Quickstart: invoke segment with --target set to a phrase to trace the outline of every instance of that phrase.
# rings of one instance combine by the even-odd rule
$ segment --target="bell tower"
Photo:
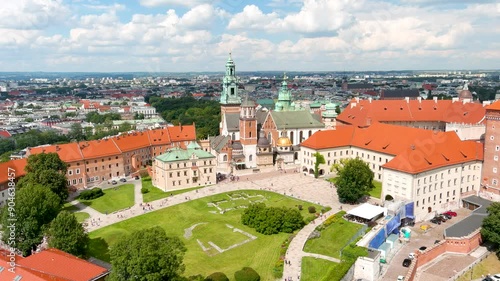
[[[223,136],[228,134],[228,118],[227,114],[235,113],[235,114],[239,113],[240,109],[241,99],[238,92],[238,81],[236,75],[235,64],[232,58],[231,53],[229,53],[229,57],[227,61],[225,66],[226,70],[222,83],[222,92],[220,96],[221,114],[220,132]]]
[[[246,97],[245,100],[241,105],[239,119],[239,131],[240,141],[243,147],[243,151],[245,156],[245,164],[247,168],[252,168],[256,167],[257,159],[257,138],[258,140],[257,131],[256,106],[255,102],[249,100]]]

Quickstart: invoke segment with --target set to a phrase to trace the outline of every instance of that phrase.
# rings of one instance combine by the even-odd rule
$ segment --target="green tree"
[[[260,281],[260,275],[252,268],[248,267],[244,267],[240,270],[235,272],[234,276],[236,281]]]
[[[110,281],[121,281],[136,280],[151,281],[170,280],[175,281],[184,279],[181,275],[184,271],[183,259],[186,249],[183,243],[176,237],[168,237],[165,232],[160,226],[142,230],[134,232],[129,236],[124,237],[113,245],[110,251],[112,270],[110,277]]]
[[[35,184],[24,187],[16,192],[15,201],[15,208],[9,209],[5,209],[2,213],[2,240],[10,246],[22,251],[23,255],[30,255],[32,250],[35,250],[37,245],[41,243],[44,230],[48,225],[57,215],[61,209],[62,205],[59,197],[49,189],[39,184]],[[14,240],[9,240],[9,237],[14,237]],[[15,221],[10,221],[10,219],[15,219]]]
[[[326,163],[325,160],[324,156],[322,155],[318,152],[312,155],[315,157],[314,170],[314,174],[315,178],[318,178],[319,176],[319,166]]]
[[[125,122],[119,125],[119,129],[117,129],[121,132],[124,132],[132,130],[132,126],[129,122]]]
[[[215,272],[208,276],[207,277],[204,281],[229,281],[229,278],[222,272]]]
[[[500,256],[500,251],[498,251],[500,244],[500,202],[493,202],[487,209],[488,215],[483,221],[481,230],[481,234],[485,240],[493,244],[497,251],[497,256]]]
[[[27,174],[19,180],[17,186],[21,189],[30,185],[38,184],[51,189],[60,199],[61,204],[68,196],[68,185],[66,176],[67,170],[67,164],[60,159],[57,153],[43,153],[29,156],[25,169]]]
[[[342,113],[341,112],[341,109],[339,105],[338,104],[335,108],[335,112],[338,114]]]
[[[85,256],[89,239],[81,223],[78,222],[74,214],[66,211],[62,211],[57,216],[50,224],[50,227],[47,232],[49,246],[63,251],[79,257],[83,257]]]
[[[374,188],[373,182],[374,174],[370,169],[368,164],[358,158],[353,159],[342,159],[339,164],[334,164],[331,169],[336,171],[337,175],[334,182],[337,188],[337,193],[340,201],[342,202],[355,203]]]
[[[68,134],[68,139],[71,140],[75,140],[80,141],[85,139],[85,134],[84,134],[82,125],[79,123],[73,123],[70,128],[70,130]]]

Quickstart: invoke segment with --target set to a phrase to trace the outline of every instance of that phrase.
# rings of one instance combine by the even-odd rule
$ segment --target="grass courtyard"
[[[74,214],[78,222],[82,223],[82,222],[90,217],[90,215],[88,213],[84,212],[75,212]]]
[[[109,261],[108,247],[113,245],[120,238],[136,230],[158,226],[164,228],[168,235],[177,236],[186,244],[187,250],[184,260],[186,267],[185,276],[200,274],[206,276],[217,271],[223,272],[232,279],[234,272],[246,266],[254,268],[261,276],[261,280],[275,280],[272,273],[273,268],[280,255],[280,246],[283,241],[288,238],[289,234],[263,235],[256,232],[252,229],[241,224],[240,219],[243,208],[235,209],[222,213],[214,212],[218,209],[208,204],[220,200],[234,198],[241,192],[251,199],[258,195],[269,206],[297,208],[298,204],[305,207],[301,212],[304,217],[312,216],[307,213],[307,206],[315,206],[317,210],[321,210],[321,206],[266,191],[253,191],[247,190],[237,192],[227,193],[199,199],[149,213],[94,231],[89,234],[91,239],[89,248],[91,255],[102,260]],[[242,233],[234,232],[227,225],[232,226],[258,238],[222,253],[219,253],[213,249],[205,251],[200,247],[198,240],[207,248],[211,242],[225,250],[232,245],[243,242],[250,238]],[[185,229],[189,228],[199,223],[192,231],[192,237],[184,238]],[[235,200],[240,207],[245,200],[250,204],[250,200],[244,199]]]
[[[378,198],[380,199],[381,198],[382,188],[382,183],[378,181],[374,180],[373,179],[373,183],[375,187],[375,188],[368,192],[371,197]]]
[[[150,202],[168,197],[171,195],[175,195],[179,194],[198,189],[204,187],[196,187],[169,192],[165,192],[158,188],[154,186],[153,185],[150,177],[144,177],[142,178],[141,179],[142,183],[142,187],[147,189],[150,191],[147,193],[143,194],[143,201],[147,203],[148,202]]]
[[[496,253],[491,253],[488,257],[483,260],[473,267],[472,272],[472,277],[471,274],[471,270],[469,270],[462,275],[462,276],[457,279],[457,281],[465,281],[473,279],[478,279],[489,274],[495,274],[500,272],[500,262],[499,258],[494,254]]]
[[[343,210],[335,215],[335,222],[326,227],[321,233],[321,238],[311,239],[306,242],[304,249],[305,252],[314,253],[320,254],[336,258],[340,258],[340,250],[348,243],[352,236],[356,234],[363,226],[362,225],[346,221],[342,217],[345,213]]]
[[[82,203],[102,213],[110,213],[133,206],[134,204],[134,184],[125,184],[123,185],[119,185],[114,188],[104,189],[104,195],[98,198],[90,200],[85,200],[77,199]]]

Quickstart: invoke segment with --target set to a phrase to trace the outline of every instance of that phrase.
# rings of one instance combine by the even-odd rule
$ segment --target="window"
[[[72,175],[73,173],[73,171],[72,170],[68,170],[68,175]]]
[[[492,134],[490,137],[490,140],[494,140],[494,136]]]
[[[496,186],[498,182],[497,179],[493,179],[492,182],[493,185]]]
[[[493,173],[497,173],[497,168],[495,166],[493,169]]]
[[[495,150],[496,151],[500,151],[500,146],[498,145],[496,145]]]
[[[76,174],[80,174],[80,169],[76,169],[75,172]]]
[[[171,171],[169,174],[169,177],[172,177],[173,173]]]
[[[184,176],[187,176],[187,171],[184,171]]]
[[[494,157],[494,161],[498,161],[498,156],[496,154]]]

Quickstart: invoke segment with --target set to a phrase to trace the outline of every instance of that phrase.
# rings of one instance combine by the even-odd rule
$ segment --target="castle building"
[[[500,101],[498,101],[486,107],[486,132],[484,138],[484,161],[482,183],[481,181],[482,191],[489,192],[495,194],[500,195],[500,166],[499,162],[500,148]]]
[[[155,157],[153,165],[153,184],[165,192],[193,187],[203,185],[210,185],[216,183],[215,156],[203,150],[197,143],[193,141],[184,149],[177,147],[172,148],[162,155]]]
[[[220,135],[209,139],[211,153],[216,157],[217,167],[221,172],[229,172],[234,169],[257,168],[270,165],[270,154],[274,160],[272,164],[276,164],[276,160],[286,164],[291,164],[298,160],[299,144],[314,133],[325,128],[320,116],[310,113],[307,109],[298,107],[294,104],[291,92],[288,88],[288,82],[285,74],[278,93],[278,98],[274,110],[266,111],[257,111],[257,104],[245,97],[243,103],[239,93],[238,80],[236,75],[235,64],[230,54],[225,66],[226,70],[222,83],[223,88],[220,98],[221,110]],[[265,142],[263,138],[268,138]]]
[[[472,195],[477,195],[480,189],[481,175],[483,156],[483,146],[480,142],[460,140],[455,132],[442,132],[374,122],[369,126],[360,127],[356,126],[342,126],[334,130],[327,130],[318,132],[301,144],[300,156],[302,171],[307,174],[313,174],[315,159],[314,154],[318,152],[324,156],[326,163],[319,166],[319,175],[333,175],[329,168],[344,158],[359,158],[368,164],[370,168],[374,173],[374,180],[382,183],[382,200],[389,200],[393,199],[414,202],[416,220],[419,221],[432,218],[435,213],[458,208],[461,198]]]

